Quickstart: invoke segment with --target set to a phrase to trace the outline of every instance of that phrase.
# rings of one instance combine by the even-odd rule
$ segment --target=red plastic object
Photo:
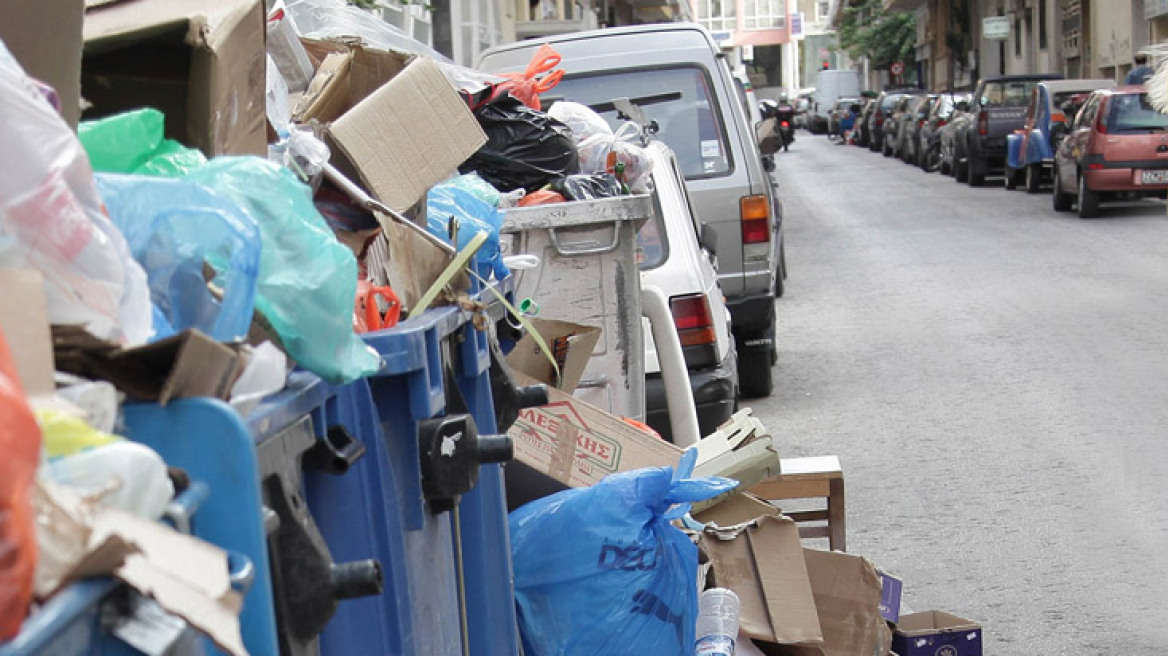
[[[536,110],[542,110],[538,94],[548,91],[557,85],[564,75],[564,70],[552,70],[562,62],[562,56],[549,45],[545,43],[535,53],[526,70],[522,73],[512,73],[503,75],[508,80],[497,85],[492,95],[493,98],[504,92],[509,92],[529,107]]]
[[[354,330],[359,333],[364,333],[386,329],[394,326],[399,321],[401,312],[401,303],[395,292],[389,286],[374,286],[370,282],[362,280],[358,284],[354,315]],[[377,301],[380,297],[388,307],[383,317]]]
[[[538,190],[524,196],[517,205],[521,207],[525,207],[549,204],[566,202],[566,200],[560,193],[549,190]]]
[[[36,558],[36,541],[34,517],[30,499],[31,487],[37,466],[41,442],[40,429],[28,405],[5,339],[0,332],[0,453],[4,454],[0,461],[0,642],[17,636],[30,603]]]

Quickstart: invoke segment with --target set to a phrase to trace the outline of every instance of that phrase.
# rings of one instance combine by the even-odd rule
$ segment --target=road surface
[[[777,154],[790,272],[786,297],[780,300],[775,394],[750,404],[777,437],[784,456],[839,454],[844,465],[848,496],[848,548],[904,579],[905,603],[914,610],[940,609],[984,623],[986,655],[1168,655],[1168,309],[1168,216],[1158,200],[1133,204],[1087,221],[1051,210],[1050,196],[1005,191],[996,177],[984,188],[971,188],[856,147],[844,147],[800,131],[790,153]]]

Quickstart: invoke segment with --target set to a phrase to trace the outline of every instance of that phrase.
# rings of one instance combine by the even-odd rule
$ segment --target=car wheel
[[[957,183],[966,183],[968,179],[968,163],[955,156],[953,165],[954,171],[954,176]]]
[[[1086,183],[1084,174],[1079,176],[1077,206],[1078,204],[1078,216],[1084,219],[1098,217],[1099,209],[1099,196],[1098,192],[1089,189]]]
[[[1032,164],[1026,167],[1025,180],[1025,188],[1028,193],[1034,194],[1040,192],[1041,180],[1041,170],[1038,165]]]
[[[1013,169],[1008,166],[1005,169],[1004,182],[1006,190],[1014,190],[1017,186],[1017,176]]]
[[[761,398],[770,396],[773,390],[772,362],[778,357],[771,345],[765,346],[740,347],[738,367],[740,395],[744,398]]]
[[[1070,195],[1066,193],[1062,186],[1060,174],[1056,166],[1053,172],[1052,206],[1055,211],[1060,212],[1066,212],[1071,210],[1072,206],[1072,199]]]

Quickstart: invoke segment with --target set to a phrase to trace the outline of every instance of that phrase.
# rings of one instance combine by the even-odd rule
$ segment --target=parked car
[[[1168,116],[1153,109],[1144,86],[1123,86],[1094,91],[1080,110],[1069,132],[1059,145],[1054,158],[1052,200],[1055,211],[1069,211],[1074,203],[1081,218],[1098,216],[1100,202],[1148,197],[1164,198],[1168,192]]]
[[[739,363],[740,390],[744,396],[767,396],[772,390],[772,364],[778,359],[775,347],[775,298],[782,295],[786,268],[783,244],[782,211],[772,178],[765,170],[755,136],[719,48],[707,30],[694,24],[663,23],[569,33],[535,41],[521,41],[492,48],[480,56],[480,69],[490,72],[523,72],[537,49],[546,40],[560,53],[565,77],[543,100],[562,98],[590,105],[615,126],[619,122],[613,100],[625,97],[659,125],[658,137],[673,150],[700,220],[717,233],[719,280],[730,310]]]
[[[903,94],[897,100],[891,111],[884,121],[883,130],[884,137],[882,145],[882,152],[885,157],[890,157],[898,154],[902,136],[901,129],[905,117],[910,111],[910,106],[914,104],[920,96]]]
[[[867,99],[864,103],[863,110],[856,122],[856,129],[857,133],[856,144],[865,147],[869,145],[871,135],[870,132],[869,120],[877,105],[877,99]]]
[[[969,98],[955,102],[955,109],[947,125],[942,132],[942,166],[946,173],[954,177],[957,182],[966,182],[966,177],[959,177],[958,162],[965,155],[961,146],[965,140],[965,133],[973,117],[970,111],[970,104],[972,100],[972,93]]]
[[[898,154],[905,163],[918,165],[919,150],[919,135],[920,129],[928,118],[932,104],[937,98],[936,93],[920,97],[909,105],[909,109],[902,121],[900,130],[901,134],[898,149]]]
[[[1022,127],[1025,115],[1025,108],[1036,84],[1044,80],[1063,79],[1061,74],[1030,74],[986,77],[979,82],[971,99],[969,118],[958,127],[956,157],[956,176],[959,182],[966,181],[973,187],[983,184],[986,176],[1004,170],[1006,155],[1006,136]]]
[[[653,166],[651,174],[657,201],[656,216],[641,229],[638,240],[645,255],[641,265],[641,285],[653,285],[665,291],[682,346],[698,417],[700,436],[708,435],[733,414],[738,388],[737,357],[730,331],[730,319],[713,263],[716,247],[708,228],[705,243],[701,238],[703,227],[693,210],[683,176],[673,152],[661,141],[653,141],[646,149]],[[663,437],[673,441],[664,384],[651,330],[644,319],[646,422]]]
[[[1066,135],[1070,122],[1063,108],[1077,96],[1083,96],[1097,89],[1115,87],[1115,82],[1109,79],[1047,81],[1038,83],[1033,91],[1022,129],[1007,136],[1007,159],[1005,167],[1005,187],[1012,190],[1022,182],[1029,193],[1037,193],[1042,183],[1048,179],[1053,163],[1053,153],[1062,137]]]
[[[944,163],[944,155],[941,142],[944,130],[956,110],[958,102],[968,100],[968,95],[956,95],[952,93],[943,93],[937,95],[930,107],[928,116],[920,129],[917,165],[927,172],[933,172],[939,170],[947,174]]]
[[[829,115],[828,130],[828,137],[841,136],[842,132],[841,124],[850,110],[852,105],[859,102],[860,98],[840,98],[836,102]]]
[[[883,126],[886,119],[891,112],[895,104],[906,94],[920,91],[915,89],[903,90],[886,89],[877,97],[873,112],[870,115],[868,122],[868,131],[869,135],[868,144],[869,149],[875,152],[881,151],[884,139]]]

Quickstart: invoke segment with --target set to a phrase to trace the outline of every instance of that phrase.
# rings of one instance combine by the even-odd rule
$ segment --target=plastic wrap
[[[287,0],[286,7],[293,18],[295,26],[301,36],[312,39],[325,39],[345,37],[359,37],[365,45],[381,49],[390,49],[426,55],[440,62],[450,62],[448,58],[370,13],[340,0]]]
[[[234,202],[197,183],[187,180],[104,174],[97,176],[98,187],[112,219],[126,237],[135,258],[147,271],[152,301],[166,319],[166,325],[155,326],[155,338],[165,337],[168,330],[174,332],[196,328],[218,340],[227,342],[245,339],[252,321],[261,259],[261,236],[255,221]],[[212,283],[219,292],[213,295],[205,282],[204,265],[209,265],[214,272]]]
[[[670,521],[685,515],[691,502],[712,498],[734,487],[735,482],[718,478],[689,479],[696,451],[685,457],[676,477],[672,468],[643,469],[609,476],[591,487],[567,490],[528,504],[510,514],[510,529],[520,627],[526,653],[536,656],[571,654],[575,656],[625,656],[629,654],[652,654],[656,656],[690,656],[693,652],[697,604],[698,548]]]
[[[652,161],[639,144],[640,128],[634,122],[627,122],[612,134],[597,134],[587,139],[579,145],[580,173],[598,173],[607,172],[615,175],[619,181],[630,189],[639,190],[644,188],[648,181],[648,174],[652,167]]]
[[[598,135],[612,135],[613,131],[605,119],[589,107],[579,103],[568,101],[557,101],[551,105],[548,111],[549,116],[563,123],[569,127],[577,144],[581,143],[591,137]]]
[[[161,176],[180,176],[207,163],[206,157],[199,151],[164,138],[164,114],[154,109],[147,108],[127,112],[92,121],[83,121],[78,128],[78,136],[88,155],[94,171],[112,173],[132,173]]]
[[[450,242],[450,223],[456,219],[458,227],[456,248],[462,250],[479,231],[487,231],[488,240],[475,254],[473,262],[476,273],[486,280],[492,273],[499,281],[509,276],[509,271],[503,263],[499,240],[499,235],[504,215],[494,207],[460,186],[449,182],[434,186],[427,194],[427,225],[429,232]]]
[[[263,159],[254,157],[219,157],[190,175],[189,179],[202,184],[236,203],[248,213],[259,227],[262,243],[256,305],[277,334],[285,349],[296,362],[330,382],[345,382],[374,373],[380,366],[380,357],[353,332],[351,319],[357,284],[357,263],[352,251],[337,241],[332,232],[313,204],[310,190],[289,171]]]
[[[37,269],[44,275],[50,322],[83,325],[95,336],[128,344],[140,344],[148,338],[151,328],[151,306],[144,271],[133,259],[123,237],[102,212],[89,161],[80,142],[0,42],[0,139],[4,144],[4,154],[0,161],[0,267]]]

